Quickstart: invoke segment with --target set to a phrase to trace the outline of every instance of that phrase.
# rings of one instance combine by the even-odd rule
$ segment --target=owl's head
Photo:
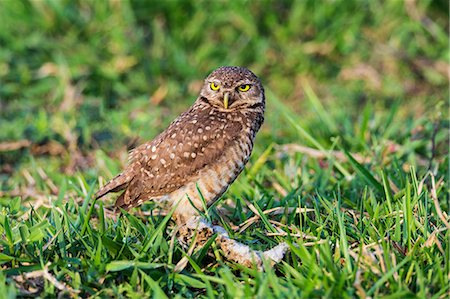
[[[265,98],[264,89],[259,79],[254,73],[247,69],[242,67],[228,66],[224,66],[215,70],[206,78],[200,94],[200,99],[207,102],[214,107],[220,110],[229,110],[229,111],[248,108],[252,109],[262,108],[263,110],[265,103]]]

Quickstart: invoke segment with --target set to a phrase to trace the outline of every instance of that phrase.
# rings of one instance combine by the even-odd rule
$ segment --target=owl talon
[[[283,242],[271,249],[263,252],[254,250],[248,246],[230,238],[228,234],[224,228],[220,226],[213,226],[200,216],[196,216],[189,219],[178,231],[178,239],[183,248],[187,249],[189,248],[188,254],[192,254],[197,248],[201,248],[212,236],[215,232],[218,235],[216,241],[221,249],[225,258],[230,261],[249,267],[256,265],[259,270],[262,270],[263,260],[264,259],[270,260],[272,264],[279,263],[282,259],[288,248],[287,244]],[[183,268],[177,265],[177,270],[184,268],[188,261],[182,261]]]
[[[199,216],[196,216],[191,218],[183,225],[179,229],[177,233],[177,237],[180,244],[183,248],[187,250],[189,248],[193,247],[194,249],[202,246],[211,238],[214,233],[210,225],[206,220]]]
[[[271,260],[270,261],[272,265],[280,262],[283,258],[289,246],[284,242],[279,244],[273,248],[264,252],[258,251],[252,249],[248,246],[231,239],[225,229],[220,226],[214,226],[213,228],[215,233],[219,233],[218,241],[222,250],[224,254],[227,259],[232,261],[243,265],[247,267],[257,266],[258,270],[262,271],[263,259]]]

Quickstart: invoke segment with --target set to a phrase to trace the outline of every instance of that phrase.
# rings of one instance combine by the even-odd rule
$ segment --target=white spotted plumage
[[[138,147],[130,153],[129,165],[124,172],[117,176],[97,192],[97,198],[109,193],[126,189],[117,200],[116,205],[125,208],[136,206],[148,200],[152,200],[171,205],[180,202],[175,213],[178,218],[190,217],[202,208],[199,190],[209,205],[220,197],[243,169],[251,154],[254,138],[262,123],[265,103],[264,90],[258,78],[247,69],[235,67],[222,67],[213,72],[205,79],[205,83],[198,98],[192,107],[174,120],[168,128],[153,140]],[[237,88],[243,84],[249,84],[253,87],[247,92],[239,92]],[[213,79],[219,85],[219,89],[213,91],[208,87]],[[229,100],[224,107],[224,93]]]

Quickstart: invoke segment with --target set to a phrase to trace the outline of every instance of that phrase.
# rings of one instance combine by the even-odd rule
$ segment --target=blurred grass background
[[[125,165],[129,149],[159,133],[180,113],[192,104],[198,94],[203,78],[219,65],[247,66],[263,80],[267,95],[266,122],[258,136],[249,169],[227,193],[240,205],[239,196],[263,193],[289,195],[300,188],[305,196],[309,194],[333,195],[341,186],[345,205],[361,208],[359,198],[367,186],[383,191],[372,179],[392,181],[393,193],[405,194],[405,178],[410,171],[421,180],[430,172],[441,182],[440,191],[442,210],[448,210],[448,189],[449,99],[448,0],[370,1],[359,0],[313,1],[131,1],[1,0],[0,6],[0,202],[5,216],[13,198],[21,198],[22,213],[7,216],[18,221],[41,198],[60,201],[74,196],[65,194],[67,182],[84,186],[76,190],[78,195],[95,191],[98,177],[109,179]],[[325,159],[329,149],[351,152],[360,162],[333,168],[337,161]],[[438,293],[439,284],[433,284],[430,294]],[[351,173],[354,179],[350,182],[344,176]],[[361,165],[367,168],[373,175],[365,173]],[[234,222],[244,221],[241,214]]]
[[[386,125],[401,126],[397,136],[385,136],[402,144],[415,137],[429,139],[434,121],[444,121],[448,115],[448,22],[446,1],[335,1],[320,3],[316,1],[5,1],[0,2],[0,57],[1,141],[26,140],[31,142],[28,149],[1,153],[3,189],[9,176],[30,163],[30,154],[45,165],[53,156],[59,158],[51,165],[72,173],[98,168],[92,155],[100,147],[109,154],[124,152],[124,145],[131,146],[154,136],[195,100],[204,77],[213,69],[222,65],[240,65],[248,67],[261,77],[268,91],[268,119],[258,144],[300,142],[277,112],[275,97],[300,117],[313,135],[328,145],[331,136],[341,135],[353,147],[361,145],[353,139],[361,130],[363,114],[369,114],[370,128],[389,131]],[[315,91],[326,113],[333,116],[334,122],[323,120],[305,98],[305,85]],[[430,145],[425,143],[418,151],[428,157]],[[395,124],[385,123],[388,116],[395,119]],[[363,135],[361,141],[377,142]],[[418,124],[412,122],[420,118],[428,120]]]

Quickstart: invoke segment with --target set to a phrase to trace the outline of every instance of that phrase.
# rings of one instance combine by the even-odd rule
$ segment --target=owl
[[[149,200],[155,201],[165,208],[174,208],[173,216],[178,224],[186,223],[190,219],[198,215],[198,210],[203,210],[203,200],[208,205],[213,204],[227,189],[242,171],[248,161],[252,151],[255,137],[264,121],[265,99],[264,88],[256,75],[245,67],[225,66],[215,70],[205,79],[199,95],[193,105],[173,121],[168,128],[152,140],[137,147],[130,152],[128,167],[102,187],[96,194],[97,199],[108,193],[122,191],[114,206],[126,209],[138,206]]]

